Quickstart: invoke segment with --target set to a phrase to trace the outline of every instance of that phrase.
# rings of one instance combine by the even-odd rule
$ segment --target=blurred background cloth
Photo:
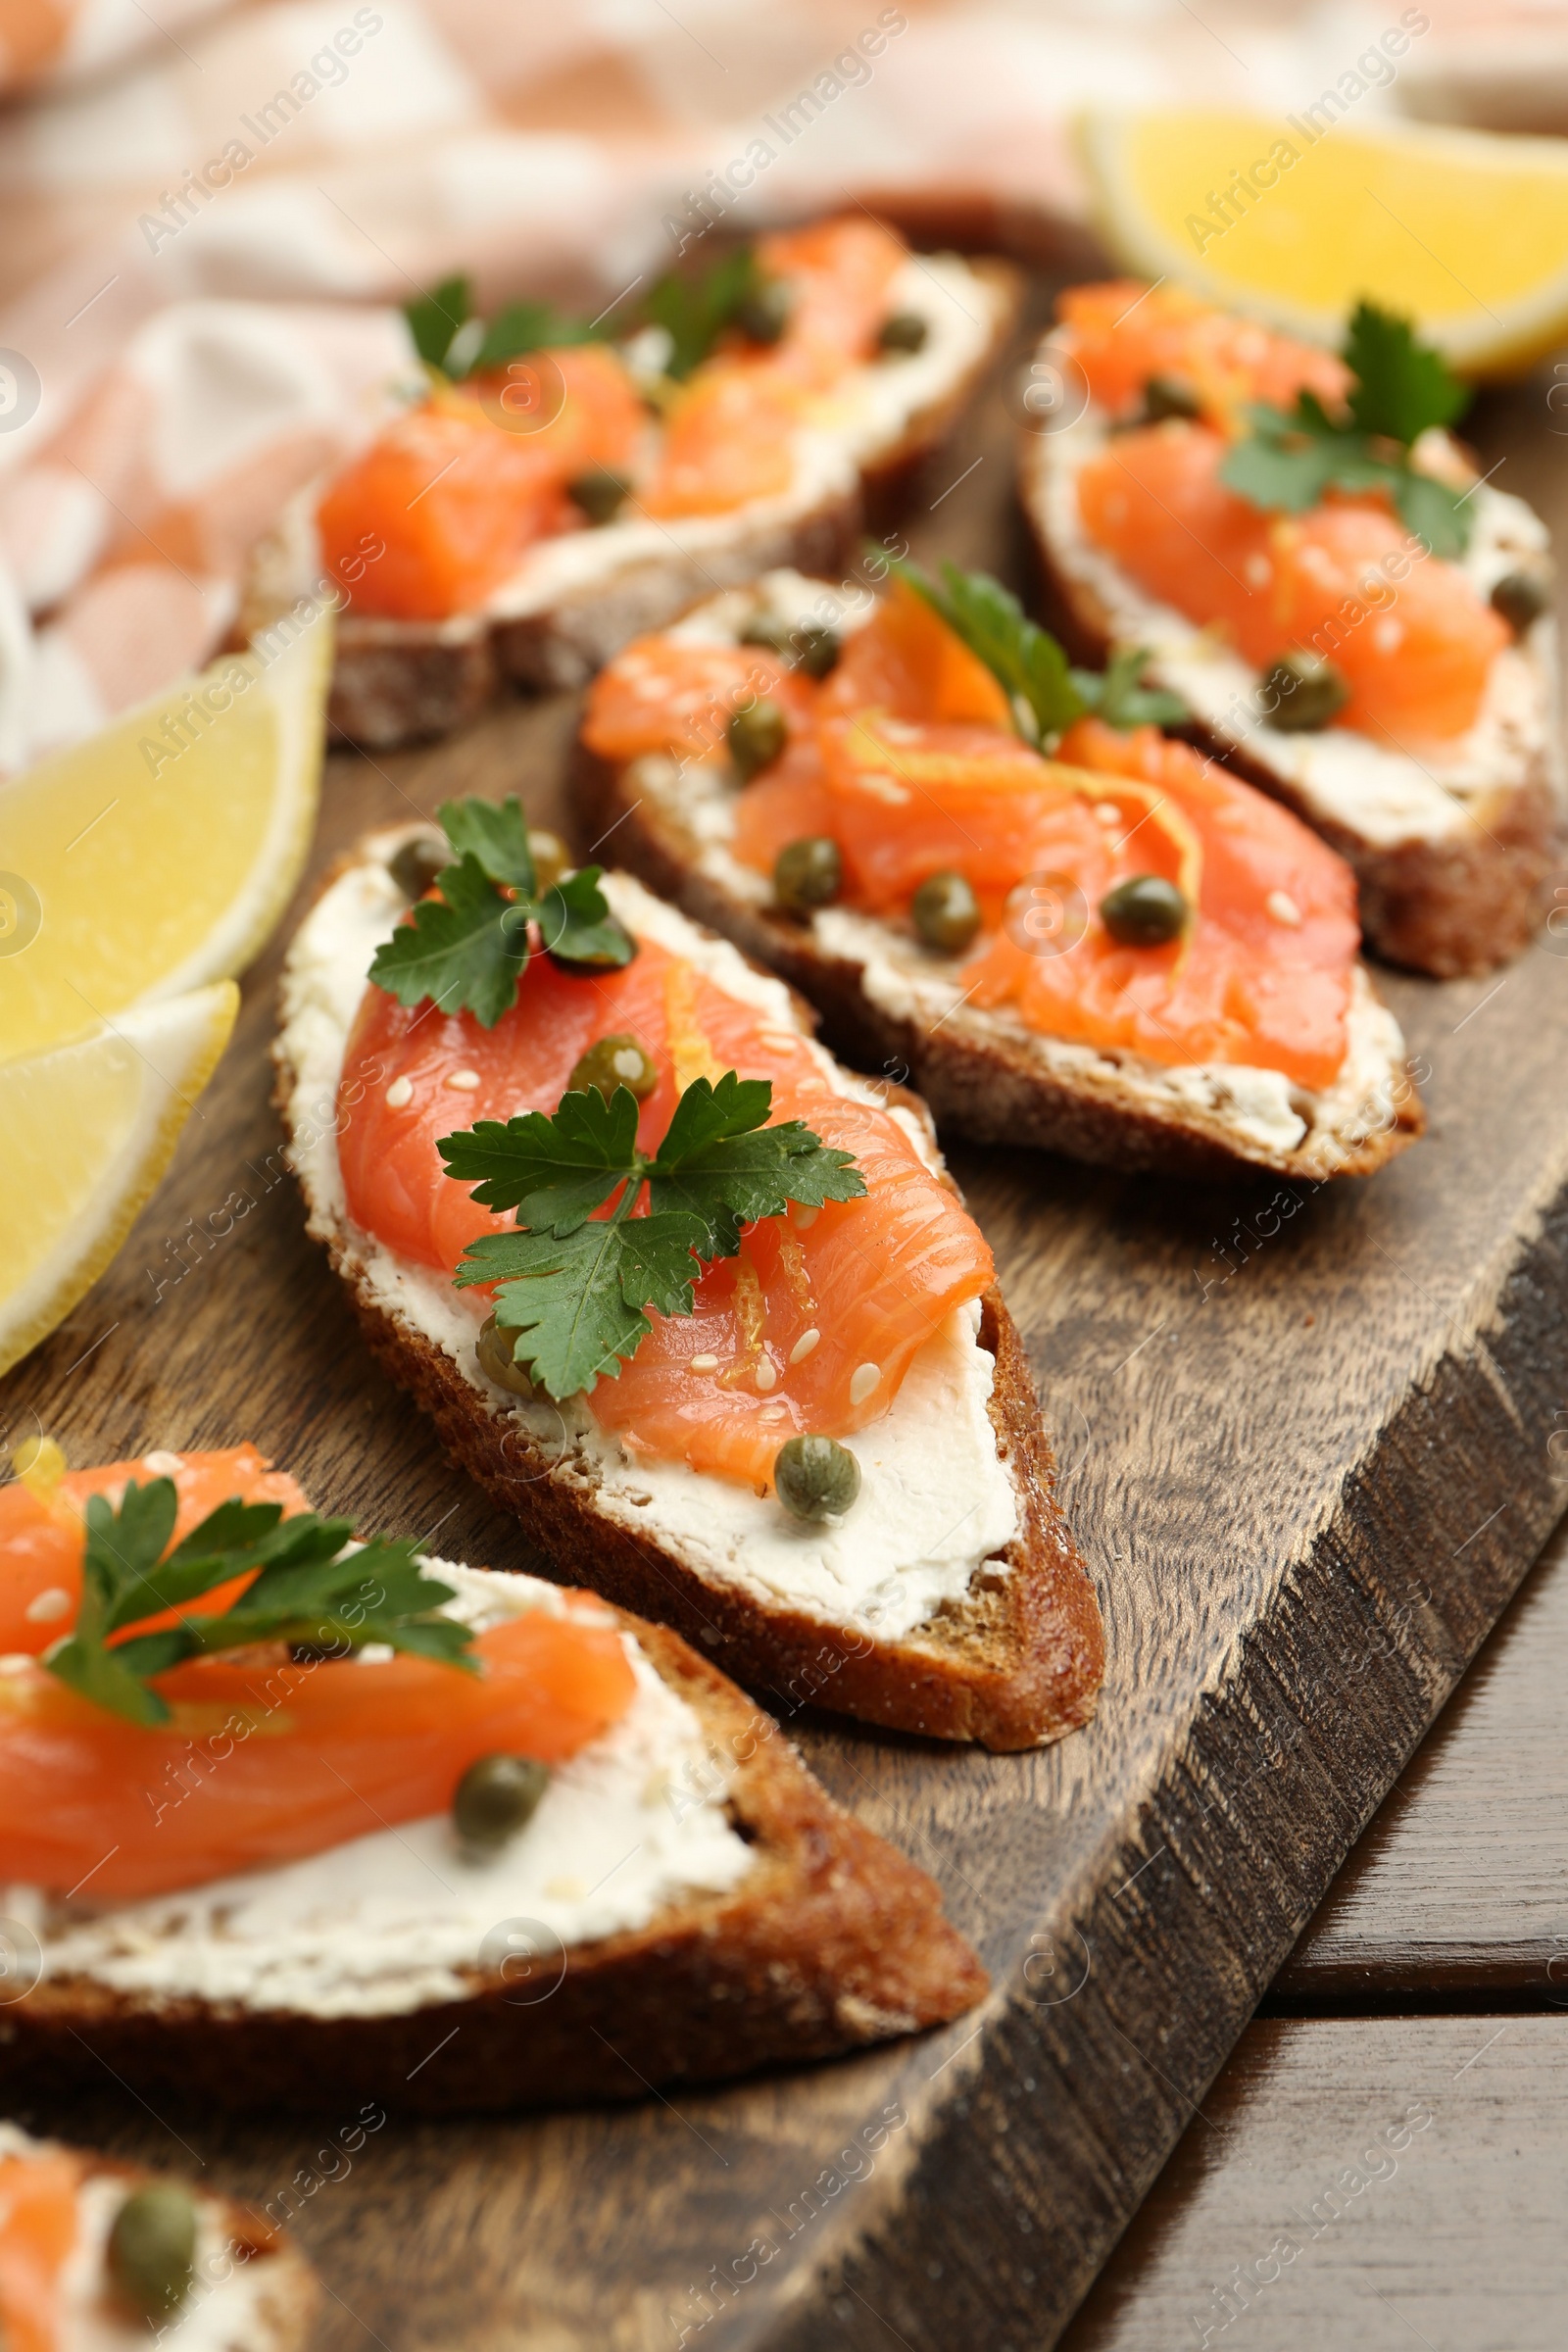
[[[11,94],[0,122],[0,766],[80,734],[211,652],[232,620],[248,532],[379,416],[380,385],[408,357],[394,309],[455,269],[473,273],[482,305],[524,292],[629,305],[710,220],[742,226],[881,197],[939,216],[1017,212],[1072,251],[1086,209],[1069,125],[1083,104],[1193,101],[1286,112],[1338,76],[1403,10],[1393,0],[1274,7],[1138,0],[1009,6],[1003,0],[0,0],[0,58]],[[1568,127],[1568,20],[1562,7],[1429,1],[1396,78],[1360,101],[1361,116],[1381,110],[1535,128]]]

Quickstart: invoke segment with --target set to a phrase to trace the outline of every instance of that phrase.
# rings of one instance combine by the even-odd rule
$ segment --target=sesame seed
[[[803,1231],[808,1230],[815,1221],[820,1212],[816,1206],[792,1203],[790,1207],[790,1216],[797,1229]]]
[[[184,1462],[178,1453],[167,1450],[157,1450],[143,1456],[143,1466],[157,1478],[173,1478],[185,1467]]]
[[[1296,901],[1286,892],[1277,889],[1270,892],[1265,902],[1267,910],[1276,921],[1289,927],[1299,927],[1303,919],[1301,911]]]
[[[717,1371],[719,1360],[716,1354],[705,1353],[689,1358],[689,1367],[692,1371],[704,1373]]]
[[[789,1362],[792,1366],[801,1362],[809,1355],[819,1343],[821,1337],[819,1330],[813,1327],[806,1331],[796,1343],[790,1353]]]
[[[882,1370],[878,1364],[868,1362],[858,1367],[852,1377],[850,1385],[850,1398],[852,1405],[858,1407],[868,1398],[882,1381]]]
[[[468,1068],[448,1073],[444,1083],[449,1087],[461,1091],[476,1091],[480,1084],[480,1074],[475,1070]]]
[[[37,1593],[24,1609],[26,1621],[37,1623],[51,1623],[69,1614],[73,1605],[72,1594],[65,1587],[52,1587]]]
[[[1094,813],[1098,822],[1109,830],[1122,822],[1122,813],[1119,808],[1112,804],[1101,802],[1094,805]]]
[[[777,1374],[774,1366],[770,1359],[764,1356],[759,1361],[756,1371],[756,1385],[760,1393],[767,1394],[776,1386]]]
[[[413,1098],[414,1090],[412,1082],[407,1076],[401,1076],[392,1082],[386,1091],[385,1100],[387,1106],[394,1109],[400,1109],[408,1104]]]

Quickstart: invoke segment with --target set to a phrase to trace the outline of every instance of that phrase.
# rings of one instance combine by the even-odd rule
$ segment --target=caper
[[[155,2182],[130,2194],[120,2208],[110,2231],[107,2246],[108,2271],[121,2296],[139,2316],[150,2321],[167,2317],[184,2302],[193,2278],[197,2227],[195,2203],[188,2190],[172,2182]]]
[[[586,516],[591,526],[600,527],[612,520],[632,488],[628,477],[602,465],[594,465],[567,482],[568,495]]]
[[[564,842],[554,831],[530,828],[527,836],[529,851],[534,864],[536,890],[541,893],[558,883],[571,868],[571,858]]]
[[[1491,604],[1518,637],[1522,636],[1549,604],[1549,583],[1542,571],[1516,570],[1507,573],[1497,580],[1491,593]]]
[[[388,870],[393,880],[412,902],[422,898],[434,885],[439,874],[454,862],[453,853],[443,837],[428,833],[416,833],[406,840],[388,861]]]
[[[778,855],[773,869],[774,896],[779,906],[791,912],[805,916],[835,900],[842,885],[842,857],[837,843],[828,836],[803,838],[785,846]]]
[[[1156,372],[1146,378],[1143,397],[1145,422],[1153,423],[1172,418],[1196,420],[1202,416],[1201,405],[1196,388],[1189,379],[1174,373]]]
[[[804,669],[808,676],[819,680],[828,675],[837,664],[843,649],[838,631],[820,623],[806,622],[792,627],[775,614],[760,612],[754,615],[741,632],[740,643],[764,647],[782,658],[789,666]]]
[[[453,1820],[459,1836],[468,1846],[500,1848],[528,1825],[550,1783],[549,1769],[538,1761],[507,1753],[494,1753],[477,1759],[461,1777],[453,1800]]]
[[[659,1084],[659,1067],[636,1035],[626,1032],[605,1036],[588,1049],[573,1066],[568,1082],[569,1091],[584,1092],[595,1089],[607,1102],[620,1085],[626,1087],[639,1102],[647,1099]]]
[[[918,313],[901,312],[890,315],[883,322],[877,334],[877,348],[884,353],[913,354],[922,350],[928,337],[928,322]]]
[[[734,710],[726,728],[727,746],[736,771],[743,784],[772,762],[784,749],[788,731],[784,714],[777,704],[764,697]]]
[[[971,944],[981,924],[981,911],[973,890],[962,872],[945,869],[930,876],[914,891],[910,910],[916,933],[926,947],[940,954],[958,955]]]
[[[733,314],[735,324],[748,339],[758,344],[772,345],[780,340],[788,324],[793,303],[791,289],[784,279],[772,278],[763,281],[742,300]]]
[[[1267,671],[1260,682],[1259,695],[1265,722],[1278,730],[1289,732],[1318,731],[1325,728],[1349,700],[1350,689],[1342,671],[1329,661],[1295,651],[1283,655]]]
[[[812,1521],[845,1514],[858,1496],[861,1483],[860,1465],[852,1450],[825,1436],[806,1435],[791,1438],[779,1450],[774,1463],[774,1485],[781,1502],[795,1517]]]
[[[480,1367],[493,1382],[514,1394],[531,1399],[535,1394],[534,1384],[514,1355],[517,1334],[514,1328],[500,1326],[493,1312],[483,1324],[476,1345],[476,1354]]]
[[[1133,876],[1112,889],[1100,904],[1100,915],[1109,935],[1120,944],[1141,947],[1164,946],[1178,937],[1188,918],[1188,903],[1179,889],[1163,877],[1152,873]]]

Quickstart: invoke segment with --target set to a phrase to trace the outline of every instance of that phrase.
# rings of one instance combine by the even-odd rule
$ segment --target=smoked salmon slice
[[[79,2159],[65,2149],[47,2147],[32,2155],[0,2155],[0,2338],[8,2352],[57,2352],[62,2312],[62,2273],[76,2244],[78,2231],[78,2192],[84,2169]]]
[[[536,539],[580,523],[583,517],[566,494],[567,483],[597,466],[618,473],[630,470],[646,426],[646,411],[624,365],[604,346],[589,344],[540,353],[535,373],[509,384],[444,385],[392,422],[329,487],[317,510],[323,559],[330,574],[355,579],[353,602],[363,613],[407,619],[440,619],[479,606],[509,577]],[[488,388],[494,405],[534,398],[557,410],[538,429],[512,430],[494,420],[483,401]],[[385,550],[372,564],[364,562],[364,535],[369,530]]]
[[[95,1900],[133,1899],[300,1858],[388,1827],[448,1810],[460,1777],[478,1757],[502,1751],[559,1764],[621,1718],[635,1694],[634,1675],[615,1627],[534,1611],[484,1631],[472,1644],[478,1675],[406,1654],[369,1664],[356,1658],[295,1664],[283,1653],[197,1659],[157,1678],[174,1712],[169,1728],[145,1729],[83,1699],[38,1665],[18,1666],[0,1679],[0,1879]]]
[[[885,1413],[913,1356],[955,1307],[981,1295],[994,1276],[991,1252],[955,1195],[926,1167],[904,1125],[877,1102],[837,1092],[815,1048],[646,938],[627,967],[582,980],[539,956],[526,967],[515,1007],[487,1031],[466,1012],[445,1018],[368,988],[344,1060],[343,1102],[356,1104],[338,1139],[349,1215],[401,1256],[452,1273],[468,1242],[511,1227],[444,1174],[437,1139],[483,1119],[557,1108],[578,1058],[599,1038],[631,1032],[654,1057],[660,1077],[639,1114],[639,1146],[655,1150],[687,1084],[730,1071],[771,1081],[773,1119],[802,1118],[826,1144],[855,1153],[867,1197],[761,1222],[746,1231],[739,1259],[716,1261],[697,1283],[693,1317],[651,1317],[655,1329],[617,1378],[601,1377],[588,1397],[594,1416],[633,1447],[766,1490],[778,1447],[795,1433],[847,1435]]]
[[[1196,395],[1202,414],[1116,431],[1078,470],[1078,507],[1086,534],[1149,592],[1200,624],[1218,624],[1252,667],[1263,668],[1294,649],[1329,642],[1351,694],[1333,723],[1370,734],[1396,748],[1450,741],[1475,726],[1493,662],[1510,633],[1458,565],[1428,555],[1380,495],[1331,495],[1309,514],[1271,515],[1226,487],[1218,471],[1253,402],[1289,409],[1300,390],[1310,391],[1331,408],[1343,399],[1350,374],[1341,360],[1212,309],[1167,286],[1149,291],[1119,283],[1075,289],[1063,298],[1062,313],[1094,396],[1122,416],[1153,374],[1175,375]]]
[[[166,1453],[67,1473],[57,1481],[18,1479],[0,1489],[0,1654],[40,1654],[74,1625],[81,1596],[84,1515],[88,1496],[101,1494],[116,1502],[127,1480],[143,1484],[160,1475],[173,1478],[178,1500],[174,1537],[176,1543],[227,1498],[280,1503],[286,1516],[311,1507],[294,1479],[273,1469],[254,1446],[217,1450]],[[196,1612],[226,1607],[240,1586],[229,1584],[204,1595],[191,1606]]]
[[[1048,760],[1013,732],[1003,688],[941,617],[902,580],[855,634],[807,713],[793,709],[785,753],[741,792],[734,806],[732,853],[766,875],[787,844],[824,835],[841,851],[844,904],[885,920],[905,923],[916,889],[936,873],[960,872],[978,900],[983,927],[956,981],[975,1005],[1012,1008],[1042,1034],[1138,1054],[1165,1066],[1216,1061],[1277,1069],[1305,1087],[1327,1087],[1344,1065],[1358,944],[1355,884],[1349,866],[1285,808],[1151,726],[1120,732],[1095,717],[1075,721]],[[1098,910],[1118,884],[1151,873],[1197,895],[1195,915],[1184,937],[1163,947],[1118,945]],[[668,637],[639,640],[604,671],[590,694],[584,740],[608,752],[600,714],[624,708],[623,664],[634,664],[648,734],[662,708],[657,681],[679,677],[681,654]],[[1061,946],[1041,954],[1040,910]]]

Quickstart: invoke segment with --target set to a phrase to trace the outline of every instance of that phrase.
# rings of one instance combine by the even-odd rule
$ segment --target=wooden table
[[[953,1155],[1024,1334],[1062,1455],[1064,1499],[1105,1604],[1110,1666],[1097,1722],[1042,1755],[986,1757],[817,1721],[801,1740],[833,1793],[932,1869],[995,1976],[987,2006],[943,2034],[814,2070],[606,2114],[388,2128],[342,2179],[322,2181],[320,2126],[142,2111],[106,2081],[102,2102],[54,2105],[37,2122],[154,2161],[186,2163],[261,2206],[297,2182],[300,2231],[331,2293],[323,2346],[439,2352],[649,2352],[684,2341],[740,2352],[1030,2350],[1053,2342],[1151,2186],[1348,1852],[1491,1629],[1563,1505],[1552,1444],[1568,1395],[1568,965],[1539,948],[1496,982],[1385,985],[1431,1078],[1432,1137],[1371,1184],[1312,1194],[1254,1179],[1225,1196],[1179,1190],[1005,1152]],[[235,1040],[161,1188],[113,1268],[59,1333],[0,1386],[8,1442],[46,1427],[77,1462],[251,1438],[298,1474],[321,1506],[498,1567],[529,1565],[515,1529],[445,1462],[426,1424],[370,1364],[282,1169],[265,1061],[279,943],[251,976]],[[380,761],[334,758],[324,797],[317,868],[362,830],[466,791],[519,791],[537,818],[569,823],[558,787],[571,705],[507,708],[452,744]],[[1000,386],[929,485],[914,549],[1026,576],[1015,560],[1008,406]],[[1563,508],[1539,386],[1491,403],[1480,420],[1486,464],[1505,456],[1521,490]],[[854,2133],[896,2117],[873,2170],[837,2166]],[[774,2250],[740,2289],[721,2285],[763,2232]]]
[[[1568,2329],[1568,1794],[1562,1693],[1568,1649],[1568,1522],[1554,1537],[1455,1697],[1369,1827],[1064,2338],[1060,2352],[1152,2352],[1204,2342],[1300,2352],[1343,2343],[1391,2352],[1418,2337],[1435,2352],[1560,2352]]]

